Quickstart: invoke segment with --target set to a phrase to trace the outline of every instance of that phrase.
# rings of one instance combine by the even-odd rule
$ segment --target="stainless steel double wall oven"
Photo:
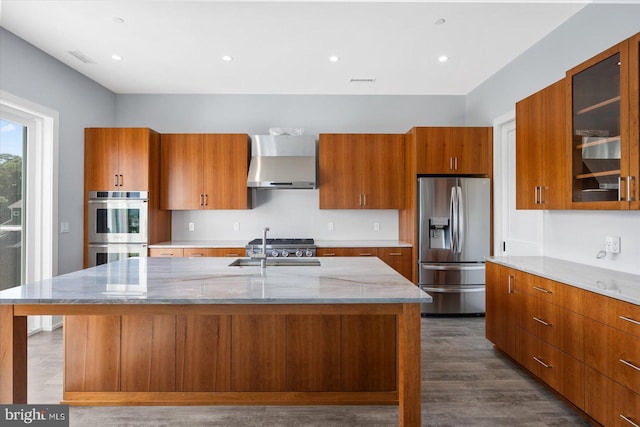
[[[148,224],[149,212],[147,191],[90,191],[88,199],[88,246],[89,266],[94,266],[130,257],[146,257],[149,239]]]

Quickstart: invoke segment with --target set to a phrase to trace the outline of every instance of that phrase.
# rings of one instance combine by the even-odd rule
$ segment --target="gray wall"
[[[70,233],[58,235],[58,273],[61,274],[82,268],[83,216],[83,178],[84,128],[92,126],[113,126],[116,120],[116,97],[113,93],[0,27],[0,89],[17,96],[57,111],[59,115],[59,188],[58,196],[59,206],[58,221],[66,221],[70,223]]]
[[[470,126],[490,126],[495,118],[514,110],[517,101],[565,77],[565,72],[589,58],[640,31],[640,4],[619,4],[615,5],[593,4],[587,6],[539,42],[503,68],[471,92],[466,97],[466,124]]]
[[[414,126],[425,125],[464,125],[464,96],[363,96],[277,95],[117,95],[117,125],[122,126],[148,126],[160,132],[235,132],[253,134],[267,134],[270,127],[303,127],[306,134],[316,135],[320,133],[343,132],[404,133]]]

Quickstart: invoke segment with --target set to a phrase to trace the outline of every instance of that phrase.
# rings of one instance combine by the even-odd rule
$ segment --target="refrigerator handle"
[[[457,240],[457,252],[460,253],[462,252],[465,234],[464,231],[464,225],[465,211],[463,201],[462,192],[462,188],[457,185],[458,210],[457,217],[457,231],[458,235]]]
[[[450,221],[451,223],[449,228],[450,246],[450,250],[455,253],[457,249],[456,241],[457,235],[457,206],[456,187],[451,187],[450,206]]]

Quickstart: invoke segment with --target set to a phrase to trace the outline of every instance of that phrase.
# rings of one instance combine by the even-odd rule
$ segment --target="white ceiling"
[[[114,1],[2,0],[0,4],[0,25],[64,63],[116,93],[297,94],[342,94],[465,95],[584,7],[587,1],[468,1],[352,2],[320,1],[312,2],[226,1]],[[68,52],[79,51],[94,62],[86,65]],[[351,79],[376,79],[373,83],[351,82]],[[437,62],[441,54],[451,58],[445,63]],[[220,58],[228,54],[235,59],[226,63]],[[123,56],[121,62],[111,59],[113,53]],[[329,62],[331,54],[340,57],[338,62]],[[125,22],[117,23],[113,18],[121,18]],[[444,24],[435,24],[440,19],[446,20]]]

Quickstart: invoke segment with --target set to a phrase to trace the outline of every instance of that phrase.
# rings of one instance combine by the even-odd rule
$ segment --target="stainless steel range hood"
[[[306,135],[254,135],[252,139],[252,156],[249,169],[247,184],[249,188],[268,189],[314,189],[316,185],[316,141],[314,136]]]

